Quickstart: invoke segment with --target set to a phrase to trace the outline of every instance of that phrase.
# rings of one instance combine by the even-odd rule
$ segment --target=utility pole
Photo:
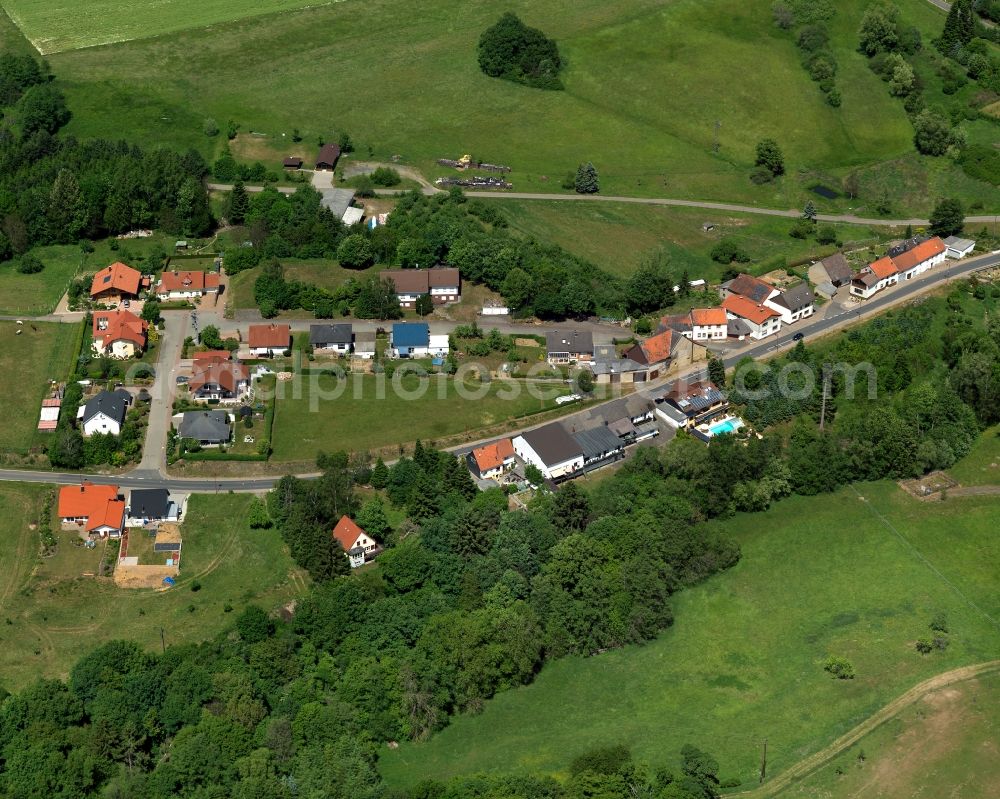
[[[766,774],[767,743],[766,737],[763,742],[763,750],[761,766],[760,771],[759,782],[763,784]]]
[[[828,394],[829,380],[829,371],[828,364],[824,363],[822,367],[822,394],[821,415],[819,428],[821,432],[824,430],[825,422],[825,414]]]

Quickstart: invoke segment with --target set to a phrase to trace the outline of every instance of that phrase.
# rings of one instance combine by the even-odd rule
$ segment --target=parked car
[[[795,341],[799,341],[803,339],[804,338],[804,334],[802,332],[798,332],[793,335],[792,339]]]
[[[189,376],[182,375],[178,375],[176,378],[176,384],[187,384],[190,380]]]
[[[556,398],[556,403],[560,405],[569,403],[581,400],[583,398],[578,394],[572,394],[561,396]]]

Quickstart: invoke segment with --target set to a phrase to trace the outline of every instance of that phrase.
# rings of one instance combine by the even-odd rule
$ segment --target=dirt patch
[[[921,478],[915,479],[898,481],[898,485],[911,496],[923,500],[939,500],[944,499],[948,491],[959,487],[959,483],[942,471],[935,471]]]
[[[114,580],[117,587],[129,589],[148,588],[165,589],[163,582],[165,577],[177,577],[179,573],[179,568],[175,566],[125,565],[119,563],[115,569]]]

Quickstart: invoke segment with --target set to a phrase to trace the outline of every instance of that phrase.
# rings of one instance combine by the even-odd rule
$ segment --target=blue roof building
[[[397,357],[409,357],[416,354],[427,354],[430,342],[430,332],[428,323],[397,323],[393,325],[390,339],[390,343],[393,353]]]

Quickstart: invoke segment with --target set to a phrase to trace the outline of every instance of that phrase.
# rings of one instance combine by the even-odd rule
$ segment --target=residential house
[[[743,321],[750,329],[749,337],[757,340],[762,339],[777,332],[781,329],[781,314],[772,308],[757,303],[741,295],[731,293],[723,302],[722,306],[725,310],[728,318],[737,318]]]
[[[934,237],[916,245],[900,255],[892,257],[892,261],[903,280],[909,280],[945,261],[947,248],[944,242],[938,237]]]
[[[297,170],[302,168],[304,162],[302,158],[297,156],[289,156],[284,158],[282,164],[284,169],[293,169]]]
[[[132,401],[131,395],[123,389],[112,391],[102,390],[83,405],[78,413],[83,435],[87,437],[97,434],[109,434],[117,436],[121,434],[121,428],[124,423],[128,409]]]
[[[582,430],[571,434],[573,439],[582,451],[584,468],[597,466],[618,460],[624,456],[625,442],[614,432],[604,425]]]
[[[114,485],[97,485],[85,480],[79,485],[64,486],[59,490],[57,512],[62,524],[78,526],[81,530],[90,535],[116,538],[121,536],[124,523],[126,503],[119,496],[119,487]]]
[[[950,259],[960,259],[971,255],[975,247],[975,241],[954,236],[950,236],[943,240],[946,248],[946,257]]]
[[[195,440],[203,447],[213,447],[228,443],[232,436],[232,428],[229,413],[223,410],[209,410],[207,411],[189,411],[182,414],[178,432],[179,438]]]
[[[555,480],[571,476],[582,469],[584,464],[584,454],[579,444],[559,422],[553,422],[542,427],[527,431],[515,437],[512,442],[516,454],[526,463],[531,464],[538,468],[546,479]]]
[[[385,270],[380,273],[380,278],[389,279],[394,285],[398,302],[402,308],[413,308],[420,296],[429,294],[434,304],[438,305],[458,301],[461,295],[461,282],[460,273],[457,268],[439,267],[431,269],[399,269]]]
[[[316,161],[316,169],[321,170],[330,171],[334,170],[341,154],[341,149],[337,143],[326,143],[321,146]]]
[[[578,362],[588,362],[593,360],[595,351],[592,332],[588,331],[566,330],[556,330],[546,333],[547,362],[551,364],[566,364]]]
[[[721,285],[719,291],[722,301],[734,295],[743,297],[760,306],[768,299],[774,296],[778,292],[773,286],[759,279],[748,274],[743,273]]]
[[[174,270],[163,272],[154,290],[157,298],[163,301],[199,298],[207,294],[217,294],[220,289],[220,275],[216,272],[207,272],[198,270],[182,271]]]
[[[835,287],[839,287],[850,284],[852,279],[853,271],[845,256],[842,252],[838,252],[821,260],[820,264],[826,273],[830,283]]]
[[[450,347],[448,335],[444,334],[431,334],[427,323],[395,323],[390,334],[390,346],[393,357],[398,358],[442,357],[448,354]]]
[[[364,565],[365,561],[377,555],[379,550],[378,543],[353,521],[345,515],[340,519],[332,532],[332,537],[341,547],[350,561],[351,568],[356,568]]]
[[[373,331],[363,331],[354,334],[354,356],[361,359],[368,360],[374,359],[376,355],[376,350],[377,334]]]
[[[198,358],[199,352],[196,356],[188,386],[192,398],[203,401],[213,400],[226,401],[236,401],[246,394],[250,386],[250,374],[247,366],[239,362],[217,357]]]
[[[111,311],[99,310],[94,312],[92,320],[92,347],[97,354],[121,359],[134,357],[142,352],[147,345],[148,323],[126,309],[119,308]]]
[[[291,348],[291,333],[289,324],[272,324],[250,325],[248,333],[248,346],[252,355],[256,357],[274,357],[282,355]]]
[[[140,272],[120,262],[116,262],[96,273],[93,279],[90,293],[91,299],[95,302],[116,304],[123,300],[137,299],[142,281],[142,276]]]
[[[665,371],[671,358],[674,345],[674,338],[673,331],[668,329],[636,343],[624,352],[624,357],[648,368],[635,382],[655,379],[660,376],[661,371]]]
[[[346,188],[331,188],[321,190],[321,206],[328,209],[335,218],[342,220],[344,216],[352,205],[355,193],[354,189]]]
[[[177,503],[171,500],[168,489],[158,488],[154,489],[133,489],[130,493],[126,511],[125,526],[139,527],[154,523],[169,521],[177,521],[179,517],[179,509]]]
[[[364,219],[364,208],[353,206],[349,206],[345,211],[341,219],[344,225],[351,226],[358,224]]]
[[[350,353],[353,340],[353,332],[351,323],[344,324],[318,324],[310,325],[309,333],[310,343],[314,351],[324,353],[332,353],[343,354]]]
[[[724,308],[704,308],[700,309],[692,309],[688,316],[688,330],[683,334],[694,341],[724,341],[727,336],[727,316]]]
[[[468,454],[467,459],[471,471],[481,479],[495,479],[514,468],[516,463],[513,445],[510,438],[504,438],[494,442],[474,449]]]
[[[658,399],[657,415],[672,426],[688,429],[710,421],[728,411],[729,403],[724,394],[709,380],[686,384],[680,381]]]
[[[620,384],[624,385],[645,382],[650,372],[650,367],[629,358],[619,358],[595,356],[594,361],[586,362],[586,366],[593,372],[596,384],[604,385],[609,384]]]
[[[777,293],[764,302],[764,306],[778,312],[783,324],[792,324],[813,314],[815,310],[815,297],[807,282],[802,281],[791,288]]]
[[[875,261],[859,270],[852,278],[850,293],[863,299],[868,299],[876,293],[889,286],[897,284],[899,280],[899,273],[892,259],[887,256]]]

